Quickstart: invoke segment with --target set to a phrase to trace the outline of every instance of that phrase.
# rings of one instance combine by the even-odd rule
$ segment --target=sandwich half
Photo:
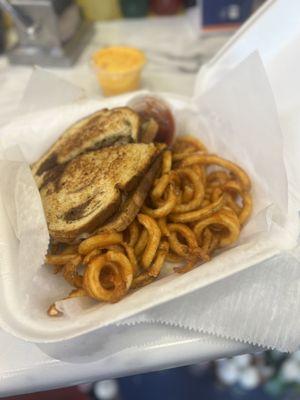
[[[48,171],[59,165],[63,164],[73,159],[79,155],[85,152],[110,146],[128,143],[137,142],[140,128],[141,127],[140,118],[137,113],[127,107],[121,107],[112,109],[103,109],[92,114],[78,121],[68,128],[41,158],[37,162],[32,165],[32,170],[39,188],[43,180],[43,175]]]
[[[159,144],[128,143],[89,151],[79,155],[64,163],[56,166],[44,172],[40,185],[40,192],[51,238],[58,242],[73,243],[81,234],[88,234],[98,230],[124,230],[133,220],[141,207],[161,164],[161,155],[165,145]]]

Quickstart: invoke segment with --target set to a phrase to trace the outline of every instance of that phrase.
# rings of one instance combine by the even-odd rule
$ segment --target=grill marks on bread
[[[32,169],[33,173],[36,177],[39,188],[43,179],[43,174],[58,165],[65,163],[86,152],[105,147],[133,142],[137,141],[140,124],[140,120],[138,114],[126,107],[121,107],[110,110],[103,109],[92,114],[78,121],[66,130],[61,136],[41,158],[40,160],[33,164]]]

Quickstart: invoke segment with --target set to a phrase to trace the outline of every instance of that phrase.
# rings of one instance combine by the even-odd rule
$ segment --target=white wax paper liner
[[[183,110],[182,102],[176,112],[176,117],[181,118],[186,130],[189,125],[192,130],[188,133],[198,134],[215,151],[224,156],[237,161],[247,169],[254,181],[254,189],[255,211],[250,223],[245,227],[239,245],[244,245],[257,236],[257,246],[262,238],[261,233],[266,232],[271,228],[273,234],[281,235],[281,242],[274,240],[278,245],[278,252],[296,241],[295,234],[291,231],[292,238],[282,233],[286,233],[287,208],[287,185],[282,154],[282,139],[272,95],[258,56],[254,54],[232,72],[212,91],[196,101],[193,109]],[[172,277],[155,285],[145,288],[116,305],[93,306],[91,310],[92,324],[82,329],[83,324],[87,324],[88,311],[83,307],[78,318],[55,321],[51,320],[43,313],[51,300],[56,299],[67,290],[66,284],[41,267],[28,288],[25,299],[19,310],[15,308],[15,317],[21,310],[24,316],[21,320],[30,330],[35,329],[44,341],[65,339],[79,333],[96,327],[93,315],[98,315],[98,328],[102,322],[101,314],[105,310],[106,320],[102,323],[102,327],[109,323],[108,315],[112,316],[110,320],[116,322],[121,320],[123,315],[131,315],[140,311],[148,305],[142,299],[149,298],[160,298],[155,294],[170,290],[174,284],[173,298],[180,294],[180,281],[187,281],[189,277]],[[73,106],[63,107],[51,112],[28,115],[20,120],[5,127],[2,132],[2,144],[5,148],[19,143],[27,161],[32,162],[58,137],[61,131],[78,118],[100,107],[98,102],[77,103]],[[213,282],[214,264],[219,265],[215,272],[220,271],[220,258],[234,261],[235,248],[224,254],[209,266],[210,272],[206,265],[191,274],[195,286],[195,276],[201,277],[202,271],[207,270],[210,284]],[[124,104],[127,100],[123,97],[108,101],[110,106]],[[189,326],[181,314],[177,319],[169,322]],[[239,307],[243,314],[250,311],[243,306],[242,297],[239,293]],[[190,312],[187,305],[182,311],[185,315]],[[27,260],[27,269],[34,270]],[[64,332],[64,326],[68,326],[68,333]],[[191,308],[192,321],[195,310]],[[130,312],[125,308],[129,306],[133,308]],[[257,142],[262,148],[257,151]],[[261,101],[257,104],[257,93]],[[184,301],[182,296],[177,302]],[[226,311],[222,316],[226,318]],[[218,334],[218,327],[214,333]],[[225,329],[224,336],[228,334]],[[219,279],[217,274],[215,280]]]

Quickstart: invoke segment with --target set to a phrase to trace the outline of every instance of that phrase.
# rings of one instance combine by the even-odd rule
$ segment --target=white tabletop
[[[33,343],[27,343],[0,331],[0,346],[1,352],[0,375],[0,393],[1,397],[43,390],[116,377],[124,376],[166,368],[197,363],[208,360],[254,351],[255,348],[229,341],[187,331],[183,329],[158,326],[153,327],[156,333],[152,343],[143,346],[127,348],[96,361],[80,363],[71,363],[55,359],[45,353],[48,345],[43,345],[43,350]],[[141,325],[140,331],[149,327]]]
[[[152,342],[128,348],[123,348],[100,359],[92,354],[82,354],[73,360],[65,359],[63,348],[68,344],[39,346],[18,339],[0,330],[0,349],[1,353],[0,370],[0,397],[30,392],[80,383],[173,367],[255,350],[254,347],[178,328],[159,325],[140,324],[133,328],[124,327],[119,329],[138,329],[141,335],[146,330],[152,329]],[[143,78],[143,88],[192,96],[196,72],[191,64],[186,65],[193,70],[189,73],[181,73],[185,60],[181,60],[180,69],[174,62],[170,64],[167,57],[157,56],[152,35],[154,24],[156,33],[164,25],[164,31],[159,33],[165,35],[165,43],[169,43],[168,18],[163,24],[154,17],[144,30],[144,42],[137,42],[136,31],[143,22],[136,21],[132,24],[125,21],[97,25],[95,37],[78,62],[71,70],[52,70],[59,76],[83,88],[87,95],[100,95],[96,80],[87,62],[88,57],[92,50],[104,43],[118,42],[120,36],[124,37],[124,30],[126,30],[127,41],[148,50],[151,55],[149,65],[146,69]],[[26,67],[10,67],[3,56],[0,60],[0,80],[1,84],[0,103],[0,125],[14,116],[31,73],[33,69]],[[197,43],[198,38],[196,32],[189,32],[189,47],[182,41],[182,45],[194,54],[201,54],[202,59],[212,53],[224,42],[226,38],[215,38]],[[171,23],[183,28],[190,22],[189,17],[176,17]],[[174,50],[181,54],[183,46]],[[185,29],[179,29],[182,33]]]

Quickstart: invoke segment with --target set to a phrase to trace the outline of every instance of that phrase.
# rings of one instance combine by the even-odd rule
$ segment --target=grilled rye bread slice
[[[103,109],[92,114],[78,121],[68,128],[52,146],[32,167],[32,171],[36,178],[37,183],[39,187],[43,179],[43,174],[54,167],[74,159],[78,155],[88,151],[110,146],[116,144],[121,144],[133,142],[137,142],[138,138],[138,134],[140,127],[140,120],[138,114],[126,106],[112,109]]]
[[[101,226],[97,230],[97,232],[106,231],[123,231],[131,224],[143,205],[147,195],[157,174],[160,169],[162,158],[160,154],[155,160],[146,174],[142,178],[136,189],[132,192],[129,195],[125,200],[122,206],[118,211]]]
[[[141,179],[147,172],[160,154],[162,149],[162,145],[133,143],[88,152],[77,157],[69,162],[56,167],[46,173],[41,187],[40,192],[49,230],[50,236],[57,241],[69,243],[73,241],[82,233],[92,232],[102,224],[118,210],[130,193],[138,186]]]

